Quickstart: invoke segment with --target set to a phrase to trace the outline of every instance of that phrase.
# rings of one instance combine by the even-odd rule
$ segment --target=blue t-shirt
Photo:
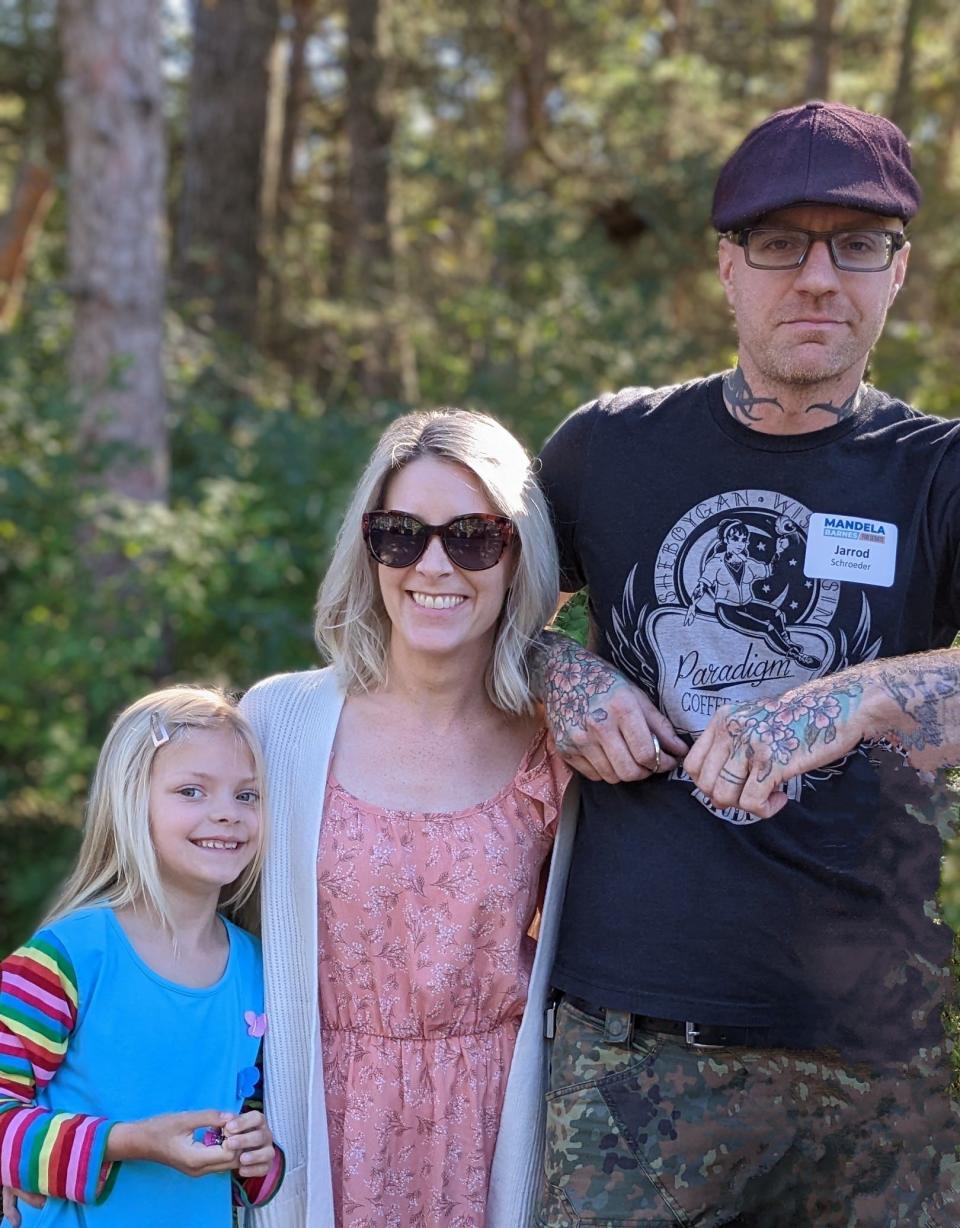
[[[244,1014],[263,1012],[262,962],[258,940],[224,919],[230,951],[222,978],[207,988],[184,987],[157,974],[140,959],[110,908],[98,907],[79,911],[47,927],[67,952],[75,970],[78,995],[77,1018],[62,1062],[49,1085],[37,1093],[38,1106],[126,1121],[168,1113],[207,1109],[236,1112],[252,1091],[260,1039],[251,1034]],[[118,1164],[107,1196],[96,1206],[49,1198],[42,1211],[20,1204],[24,1228],[228,1228],[232,1221],[232,1185],[230,1172],[191,1177],[158,1163],[127,1160]]]

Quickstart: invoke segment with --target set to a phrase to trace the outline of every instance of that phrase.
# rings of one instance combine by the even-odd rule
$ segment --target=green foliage
[[[0,897],[0,949],[22,937],[76,844],[80,807],[100,744],[114,715],[132,699],[172,678],[206,680],[241,689],[266,674],[315,664],[310,610],[346,497],[386,420],[387,410],[357,421],[330,414],[281,374],[227,368],[212,346],[182,333],[171,349],[174,480],[169,508],[105,497],[96,481],[106,457],[78,446],[79,409],[68,398],[63,361],[67,318],[63,303],[54,298],[33,304],[13,334],[0,338],[0,596],[5,625],[0,652],[0,865],[8,875]],[[130,566],[114,575],[117,558]]]
[[[404,405],[373,405],[360,391],[365,309],[337,284],[346,228],[335,216],[346,179],[342,10],[323,10],[308,48],[311,67],[284,232],[267,235],[270,263],[264,327],[268,356],[237,353],[171,315],[167,351],[174,483],[169,508],[105,499],[96,478],[106,456],[83,451],[63,363],[69,344],[67,306],[55,290],[36,290],[63,277],[65,198],[55,204],[31,265],[32,293],[15,331],[0,338],[0,810],[0,951],[22,935],[76,840],[79,808],[100,742],[114,713],[135,696],[170,678],[206,679],[239,688],[264,675],[314,662],[310,610],[349,489],[385,421]],[[813,59],[813,3],[603,0],[479,6],[458,0],[394,0],[389,79],[395,136],[390,150],[397,292],[382,313],[403,343],[406,388],[418,405],[463,404],[496,412],[534,448],[569,410],[601,389],[683,380],[732,362],[736,341],[715,275],[708,214],[715,171],[745,131],[771,109],[802,101]],[[960,397],[958,333],[945,325],[960,311],[960,170],[958,166],[960,7],[927,0],[916,36],[910,130],[926,205],[912,228],[911,274],[872,362],[875,382],[931,412],[955,415]],[[0,0],[0,184],[9,185],[24,152],[61,158],[53,0]],[[899,69],[905,0],[845,0],[835,26],[831,96],[871,109],[890,110]],[[167,51],[171,215],[181,179],[189,33],[181,6],[168,6]],[[543,53],[545,89],[531,101],[540,123],[513,163],[504,153],[512,106],[534,51]],[[950,850],[942,900],[951,924],[960,925],[960,862]],[[558,624],[583,643],[587,636],[584,598],[563,610]],[[538,45],[516,28],[522,10],[543,16]],[[116,558],[130,564],[122,579],[110,571]]]
[[[15,821],[0,821],[0,845],[4,853],[0,860],[0,949],[5,955],[31,933],[48,902],[52,886],[64,878],[71,867],[79,846],[79,831],[73,823],[53,821],[41,815]]]
[[[589,634],[589,612],[586,591],[577,594],[562,607],[554,621],[555,629],[574,639],[583,646],[587,646]]]

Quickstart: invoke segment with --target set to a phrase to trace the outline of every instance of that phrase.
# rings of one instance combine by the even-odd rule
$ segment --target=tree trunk
[[[300,133],[303,108],[309,93],[309,81],[306,52],[316,19],[316,0],[292,0],[292,28],[291,32],[278,177],[276,231],[281,235],[289,219],[294,190],[294,158]]]
[[[687,52],[691,33],[690,26],[691,17],[689,0],[667,0],[665,5],[667,17],[662,38],[663,53],[666,59]]]
[[[805,98],[828,100],[831,87],[834,35],[835,0],[816,0],[814,23],[811,29],[811,43],[807,77],[805,85]]]
[[[62,0],[60,32],[64,66],[63,91],[68,149],[68,187],[70,288],[76,308],[70,367],[73,386],[84,405],[83,434],[90,444],[120,444],[104,478],[107,489],[142,501],[160,501],[167,495],[169,458],[162,360],[164,291],[163,248],[166,155],[162,98],[160,8],[153,0]]]
[[[310,86],[306,51],[316,22],[316,0],[291,0],[289,12],[292,27],[275,44],[264,158],[264,189],[261,196],[263,211],[261,229],[270,260],[270,269],[265,288],[261,287],[261,315],[260,342],[269,352],[282,353],[286,344],[284,314],[288,256],[285,245],[295,198],[295,157],[301,134],[302,116]]]
[[[898,77],[889,112],[890,118],[909,136],[913,122],[914,100],[914,72],[916,35],[923,5],[922,0],[906,0],[900,39]]]
[[[360,376],[364,393],[372,399],[397,399],[401,385],[393,314],[395,286],[394,257],[390,213],[390,186],[393,120],[388,101],[387,73],[388,59],[385,36],[388,0],[347,0],[347,135],[350,151],[349,192],[353,225],[349,286],[358,309],[357,318],[364,342]]]
[[[20,167],[12,190],[10,206],[6,214],[0,217],[0,332],[9,329],[15,321],[18,313],[29,259],[55,195],[53,176],[47,167],[24,160]]]
[[[551,27],[551,14],[539,0],[512,0],[507,15],[507,31],[515,49],[515,68],[508,92],[505,149],[507,175],[515,174],[531,151],[539,144],[543,133],[546,95],[548,86],[548,61]]]
[[[349,176],[350,156],[349,143],[345,130],[345,116],[341,116],[333,125],[329,137],[329,152],[327,163],[328,202],[326,215],[330,234],[329,253],[326,270],[326,290],[328,298],[335,300],[345,297],[347,290],[348,267],[351,238],[351,206]]]
[[[264,146],[269,94],[269,67],[279,19],[277,0],[194,0],[194,44],[183,187],[176,244],[175,268],[180,292],[189,300],[208,301],[215,325],[250,341],[256,334],[258,290],[262,268],[261,243],[261,200]]]
[[[960,133],[960,74],[958,74],[951,85],[944,104],[944,114],[939,129],[938,138],[934,146],[932,162],[932,171],[929,182],[929,194],[932,199],[937,199],[946,191],[954,161],[955,153]]]

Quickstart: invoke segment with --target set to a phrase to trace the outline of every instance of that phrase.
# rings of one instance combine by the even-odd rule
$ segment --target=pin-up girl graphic
[[[761,639],[769,648],[807,668],[817,668],[821,661],[807,653],[791,639],[785,619],[778,606],[755,597],[753,586],[757,581],[770,578],[781,556],[798,534],[797,526],[787,517],[779,517],[776,523],[776,551],[768,564],[750,555],[751,529],[743,520],[733,518],[722,521],[716,530],[716,539],[707,550],[702,560],[699,579],[692,593],[692,600],[684,620],[688,626],[697,614],[710,613],[701,607],[705,599],[712,598],[716,618],[723,625],[733,630]]]

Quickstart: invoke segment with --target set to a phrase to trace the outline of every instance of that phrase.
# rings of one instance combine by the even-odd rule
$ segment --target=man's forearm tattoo
[[[912,723],[910,727],[893,727],[889,732],[905,751],[939,748],[960,742],[960,662],[954,653],[945,659],[940,654],[928,664],[922,662],[899,670],[879,669],[878,682]]]
[[[588,721],[601,722],[608,718],[600,700],[622,682],[622,676],[602,660],[562,635],[550,634],[543,637],[532,668],[534,689],[544,703],[548,725],[559,749],[570,749],[571,735],[575,730],[585,730]]]
[[[842,725],[860,709],[858,723],[871,722],[859,730],[860,739],[891,740],[909,757],[911,752],[935,749],[937,766],[950,766],[960,762],[960,653],[953,649],[897,659],[889,659],[823,678],[780,697],[733,707],[725,718],[725,726],[733,744],[733,753],[744,757],[749,772],[757,761],[759,781],[767,779],[777,765],[789,770],[808,753],[837,741]],[[887,714],[876,727],[876,703],[882,696]],[[888,700],[892,700],[904,719],[892,714]],[[851,749],[846,739],[837,757]]]
[[[847,673],[830,680],[755,704],[739,704],[726,716],[726,729],[733,743],[733,751],[746,759],[749,771],[761,751],[763,760],[757,778],[761,782],[767,780],[777,764],[788,769],[796,757],[813,750],[817,743],[827,746],[837,740],[839,724],[860,704],[864,688],[858,675]]]
[[[836,405],[829,401],[815,403],[808,406],[804,412],[809,413],[815,411],[821,411],[833,415],[837,422],[843,421],[855,413],[860,398],[862,386],[858,385],[857,389],[844,401],[840,405]]]
[[[741,368],[737,366],[733,371],[727,373],[723,378],[723,395],[730,413],[735,418],[748,424],[763,421],[763,414],[756,411],[763,406],[771,406],[783,412],[783,407],[779,400],[755,395],[749,385]]]

